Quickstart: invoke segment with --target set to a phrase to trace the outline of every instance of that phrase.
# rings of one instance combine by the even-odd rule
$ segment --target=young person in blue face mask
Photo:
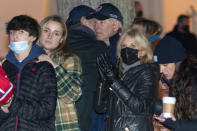
[[[117,51],[117,55],[120,59],[120,64],[119,69],[114,70],[110,61],[108,57],[104,55],[98,57],[98,64],[103,82],[106,85],[103,93],[107,93],[106,97],[101,101],[101,107],[96,108],[107,112],[107,131],[128,131],[132,130],[139,131],[153,131],[152,117],[153,113],[154,103],[156,99],[156,88],[158,84],[159,78],[159,66],[153,62],[153,53],[151,49],[151,46],[146,38],[143,33],[136,29],[129,28],[125,33],[123,33],[118,44]],[[119,75],[116,70],[120,71]]]
[[[55,131],[55,114],[57,94],[56,85],[57,81],[53,67],[50,63],[46,62],[38,62],[36,58],[42,54],[46,54],[44,50],[35,43],[39,36],[40,27],[36,20],[28,16],[23,15],[13,17],[7,24],[6,29],[10,42],[9,46],[10,50],[6,57],[6,59],[3,63],[2,66],[6,73],[9,79],[15,87],[14,95],[11,101],[7,105],[8,113],[2,107],[0,111],[1,116],[7,117],[3,123],[1,123],[0,130],[3,131],[11,131],[16,130],[25,131],[29,130],[34,131],[41,131],[45,130],[50,131]]]

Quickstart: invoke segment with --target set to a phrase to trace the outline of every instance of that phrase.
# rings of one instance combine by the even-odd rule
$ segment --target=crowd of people
[[[14,16],[6,25],[6,31],[9,41],[9,48],[10,50],[0,64],[0,130],[5,131],[113,131],[193,131],[197,130],[197,57],[196,53],[197,49],[197,40],[195,35],[189,31],[189,16],[185,15],[180,15],[172,32],[167,33],[164,37],[160,36],[163,30],[162,26],[158,22],[143,17],[142,7],[136,10],[136,17],[128,28],[122,32],[123,20],[121,12],[117,7],[110,3],[102,3],[95,9],[85,5],[80,5],[75,7],[69,12],[69,16],[66,21],[61,17],[57,15],[52,15],[45,18],[39,23],[33,17],[26,15],[22,15]],[[161,100],[163,96],[171,96],[176,98],[176,102],[173,115],[169,118],[163,117]]]

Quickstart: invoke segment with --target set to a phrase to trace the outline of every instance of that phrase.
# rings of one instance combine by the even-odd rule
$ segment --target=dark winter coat
[[[96,37],[93,31],[89,28],[81,24],[77,24],[70,27],[68,32],[68,36],[67,40],[69,45],[73,51],[77,53],[77,54],[80,58],[82,63],[82,78],[83,82],[82,89],[82,95],[80,99],[76,102],[76,105],[78,117],[80,128],[83,131],[88,131],[90,127],[92,115],[93,107],[93,98],[94,94],[93,93],[96,89],[96,87],[98,83],[98,73],[96,61],[97,56],[98,56],[106,50],[106,46],[104,42],[96,40]]]
[[[6,58],[8,59],[3,63],[3,67],[6,72],[8,77],[15,87],[14,96],[11,106],[9,108],[9,112],[7,115],[7,117],[0,127],[0,131],[15,131],[15,127],[17,127],[17,131],[55,131],[55,114],[57,94],[56,87],[56,78],[54,70],[51,64],[47,62],[35,62],[35,58],[39,56],[39,55],[44,53],[41,48],[37,47],[33,47],[28,57],[20,63],[16,59],[12,51],[10,51]],[[0,111],[0,114],[6,114],[2,112],[4,111]]]
[[[152,117],[153,113],[154,104],[156,99],[157,88],[159,77],[159,66],[155,64],[141,64],[143,65],[138,65],[134,67],[132,67],[127,71],[125,73],[123,77],[123,80],[121,80],[122,84],[120,87],[119,91],[111,90],[113,91],[108,92],[109,99],[106,96],[104,101],[102,100],[103,104],[108,105],[107,108],[104,105],[103,108],[106,108],[108,113],[107,118],[107,131],[153,131]],[[130,89],[129,90],[129,92],[125,92],[124,88]],[[106,100],[110,100],[107,103]],[[128,97],[129,95],[129,98],[125,98]],[[120,89],[122,88],[123,90]]]
[[[167,33],[166,35],[170,36],[176,39],[180,42],[181,42],[181,43],[186,50],[191,50],[196,49],[197,45],[197,41],[196,37],[193,33],[189,32],[184,33],[179,31],[178,32],[177,26],[175,26],[172,32]]]

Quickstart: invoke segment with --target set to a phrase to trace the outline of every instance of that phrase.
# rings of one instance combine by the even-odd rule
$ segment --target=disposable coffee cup
[[[163,117],[166,118],[171,118],[171,114],[174,114],[174,109],[176,101],[176,98],[174,97],[169,97],[165,96],[162,98],[163,106]]]

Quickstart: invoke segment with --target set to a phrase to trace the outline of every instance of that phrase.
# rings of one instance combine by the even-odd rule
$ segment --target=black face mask
[[[121,50],[121,55],[122,59],[125,64],[130,65],[138,61],[139,60],[138,55],[138,50],[136,49],[131,48],[127,47],[122,49]]]
[[[187,25],[186,24],[183,28],[183,29],[185,32],[189,32],[189,26]]]

